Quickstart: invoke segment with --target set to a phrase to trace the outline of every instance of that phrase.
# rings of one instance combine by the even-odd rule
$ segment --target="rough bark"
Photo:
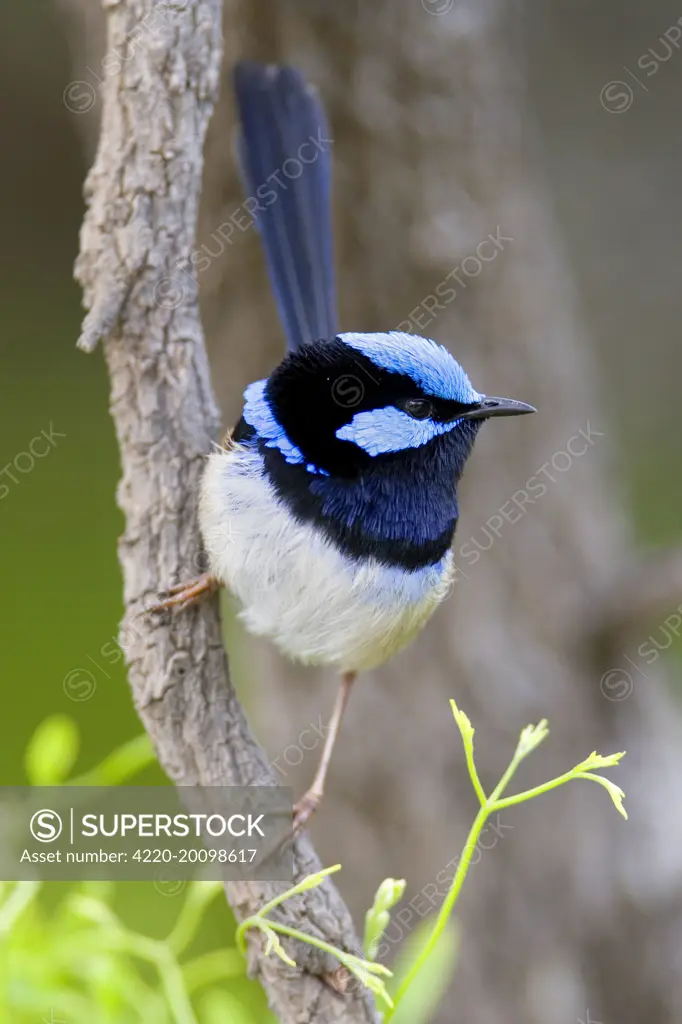
[[[312,827],[321,849],[344,864],[356,883],[352,904],[359,912],[383,875],[407,876],[412,904],[388,931],[392,953],[443,891],[442,871],[457,853],[475,809],[446,699],[453,694],[475,723],[482,774],[488,785],[497,778],[523,724],[548,716],[551,738],[524,768],[519,786],[560,773],[592,750],[629,750],[616,780],[626,788],[630,818],[626,826],[592,787],[575,786],[503,817],[514,829],[488,835],[459,910],[467,937],[444,1019],[501,1024],[560,1024],[580,1020],[664,1024],[682,1017],[679,958],[682,941],[682,818],[673,788],[682,771],[680,720],[666,691],[663,663],[644,665],[634,651],[651,629],[651,611],[680,598],[675,572],[646,574],[653,597],[629,602],[622,590],[636,563],[629,517],[612,470],[614,440],[551,209],[538,174],[523,82],[523,61],[512,19],[521,8],[498,0],[458,0],[455,4],[379,2],[343,5],[270,0],[256,8],[242,3],[234,13],[246,56],[297,63],[318,83],[330,113],[335,146],[337,245],[343,328],[384,331],[403,320],[458,267],[457,297],[431,320],[422,308],[413,327],[451,346],[480,389],[532,401],[539,416],[485,426],[462,483],[462,515],[455,547],[462,572],[451,599],[408,652],[358,683],[332,767],[327,803]],[[282,349],[255,231],[237,232],[222,250],[217,233],[242,200],[226,140],[231,116],[227,100],[209,137],[207,173],[199,238],[213,254],[200,280],[212,363],[229,417],[237,413],[243,385],[269,371]],[[249,664],[263,682],[263,721],[273,753],[293,742],[290,757],[278,760],[279,776],[301,787],[312,773],[314,753],[300,767],[296,731],[332,705],[330,674],[287,666],[267,647],[248,640]],[[462,262],[497,228],[510,242],[479,272]],[[546,484],[517,518],[508,502],[533,477]],[[589,423],[592,441],[581,456],[556,456]],[[632,677],[603,675],[611,669],[626,668]],[[643,675],[622,660],[633,654]]]
[[[199,548],[195,501],[202,462],[219,428],[194,287],[176,268],[194,244],[206,129],[216,97],[221,57],[220,0],[186,0],[160,8],[151,0],[107,3],[107,58],[111,58],[103,91],[102,126],[97,156],[86,185],[88,203],[77,269],[88,310],[79,344],[88,352],[103,339],[111,381],[111,409],[121,450],[122,476],[117,498],[126,518],[120,545],[126,612],[123,627],[133,698],[168,776],[179,785],[276,784],[262,752],[255,742],[231,686],[221,634],[217,600],[166,621],[138,616],[161,587],[194,572]],[[264,985],[272,1008],[282,1022],[371,1022],[377,1017],[367,992],[351,989],[341,998],[318,975],[335,967],[307,946],[294,951],[304,970],[290,970],[276,957],[265,957],[259,940],[251,943],[251,965]],[[287,921],[342,947],[358,948],[350,917],[334,885],[328,884],[287,905],[283,913]],[[254,912],[283,887],[273,884],[228,884],[226,894],[239,919]],[[295,876],[299,878],[320,866],[308,839],[300,839],[295,846]]]

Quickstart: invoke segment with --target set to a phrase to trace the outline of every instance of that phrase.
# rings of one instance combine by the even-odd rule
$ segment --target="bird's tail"
[[[317,339],[332,339],[337,333],[331,204],[331,140],[324,110],[315,92],[296,69],[245,62],[236,64],[234,82],[241,128],[238,144],[240,168],[248,198],[245,204],[254,217],[264,246],[270,280],[290,351]]]

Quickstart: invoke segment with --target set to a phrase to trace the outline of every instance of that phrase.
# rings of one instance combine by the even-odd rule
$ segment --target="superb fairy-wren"
[[[329,759],[356,672],[381,664],[415,636],[447,593],[453,572],[452,541],[459,513],[457,485],[483,420],[536,411],[528,404],[478,393],[453,355],[432,340],[404,333],[337,333],[331,207],[331,159],[320,139],[329,139],[324,112],[313,90],[296,69],[242,62],[235,69],[235,87],[240,120],[239,154],[242,176],[264,247],[271,282],[287,340],[288,354],[269,376],[246,387],[242,420],[208,459],[201,486],[199,518],[210,571],[197,580],[172,588],[157,608],[183,607],[222,583],[239,598],[242,620],[252,633],[269,637],[287,655],[302,662],[335,666],[343,676],[321,760],[312,787],[296,806],[295,827],[301,828],[321,799]]]

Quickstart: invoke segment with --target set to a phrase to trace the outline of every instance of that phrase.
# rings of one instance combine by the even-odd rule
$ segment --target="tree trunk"
[[[534,402],[538,416],[484,426],[461,487],[462,513],[455,545],[459,575],[452,597],[414,645],[385,668],[359,680],[335,757],[327,800],[312,828],[326,861],[343,861],[356,915],[364,909],[378,880],[389,874],[408,877],[410,901],[387,932],[392,948],[438,900],[476,809],[446,699],[454,695],[476,725],[482,776],[489,785],[497,779],[524,724],[548,716],[553,733],[523,770],[519,787],[564,771],[593,750],[629,750],[616,780],[626,788],[630,818],[627,826],[592,787],[572,786],[534,805],[506,813],[486,839],[459,909],[465,937],[451,1000],[441,1018],[489,1024],[562,1024],[578,1020],[660,1024],[682,1018],[682,989],[677,980],[681,940],[682,822],[670,781],[682,773],[682,739],[660,664],[620,671],[667,601],[681,597],[679,562],[667,582],[657,566],[637,566],[629,519],[612,472],[613,439],[547,196],[535,170],[533,133],[527,122],[523,60],[512,17],[502,0],[337,4],[270,0],[255,8],[243,3],[230,18],[230,37],[245,40],[238,55],[298,64],[318,84],[330,115],[334,139],[337,243],[343,329],[384,330],[404,322],[450,346],[480,389]],[[255,231],[235,229],[225,245],[217,229],[245,220],[230,147],[231,99],[227,76],[224,101],[211,128],[199,238],[211,263],[199,277],[209,348],[228,422],[237,418],[242,387],[271,369],[283,348]],[[317,757],[297,735],[331,708],[333,681],[327,673],[285,665],[267,646],[245,638],[244,685],[259,683],[260,714],[279,778],[302,789]]]
[[[161,620],[141,614],[162,587],[192,574],[199,548],[195,500],[204,458],[218,432],[218,415],[210,384],[195,291],[176,267],[194,243],[203,161],[203,143],[219,82],[221,0],[192,0],[162,7],[150,0],[124,0],[108,7],[107,62],[100,143],[86,186],[88,204],[77,269],[88,309],[79,346],[89,352],[103,339],[112,387],[111,409],[119,442],[123,474],[117,499],[127,519],[119,550],[123,570],[126,611],[123,634],[134,700],[168,776],[179,785],[272,785],[277,783],[252,735],[230,684],[220,630],[217,599],[191,612]],[[377,1019],[372,996],[355,985],[341,999],[321,977],[339,965],[307,944],[295,950],[301,970],[290,970],[277,957],[266,955],[260,938],[251,936],[251,962],[280,1021],[292,1024],[305,1020],[329,1024],[369,1024]],[[326,883],[283,906],[284,920],[339,947],[358,948],[349,914],[334,887]],[[232,882],[225,889],[239,920],[254,913],[284,887],[280,884]],[[320,866],[307,837],[295,843],[294,866],[297,881]]]

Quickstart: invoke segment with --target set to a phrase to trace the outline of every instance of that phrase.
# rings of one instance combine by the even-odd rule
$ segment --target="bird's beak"
[[[537,412],[533,406],[513,399],[483,396],[478,406],[458,417],[460,419],[482,419],[497,416],[511,416]]]

